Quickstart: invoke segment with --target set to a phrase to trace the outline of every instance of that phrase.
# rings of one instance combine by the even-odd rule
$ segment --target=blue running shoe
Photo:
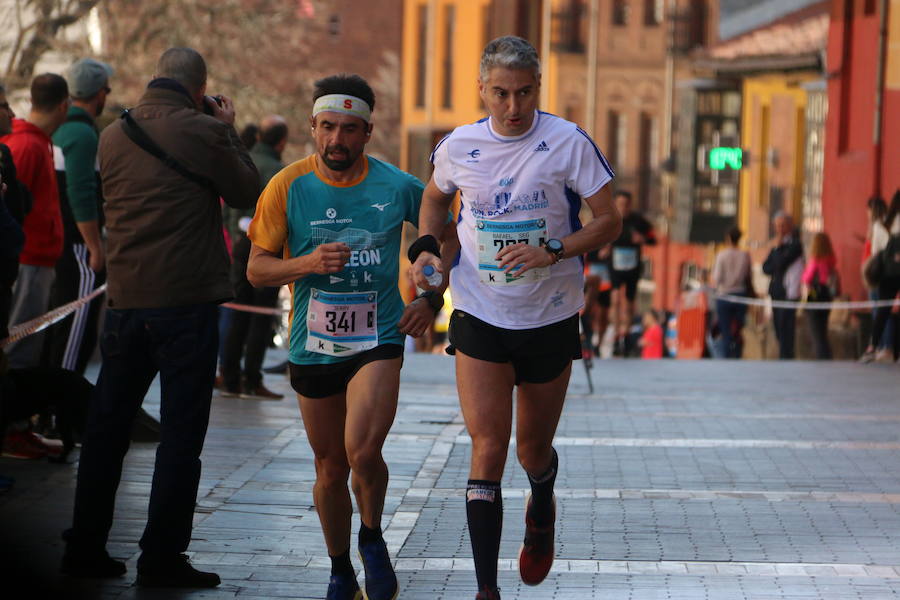
[[[359,545],[359,553],[365,572],[365,586],[366,600],[396,600],[399,594],[399,586],[384,540]]]
[[[354,576],[331,575],[326,600],[363,600],[363,595]]]

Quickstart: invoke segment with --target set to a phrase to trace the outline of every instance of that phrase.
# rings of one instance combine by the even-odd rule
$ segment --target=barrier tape
[[[45,314],[10,328],[8,337],[0,341],[0,348],[7,346],[28,336],[41,331],[63,319],[70,314],[91,301],[106,291],[107,285],[103,284],[91,293],[74,301],[61,306],[52,310]]]
[[[275,316],[280,316],[289,311],[286,309],[262,307],[257,306],[233,303],[222,303],[221,306],[235,310],[260,314]]]
[[[751,298],[727,294],[718,294],[711,290],[707,290],[712,297],[733,303],[776,308],[796,308],[801,307],[805,310],[857,309],[869,309],[874,308],[900,306],[900,299],[865,301],[844,301],[822,302],[813,302],[802,300],[795,301],[785,300],[773,300],[769,298]]]
[[[108,284],[103,284],[91,293],[85,296],[50,311],[45,314],[10,328],[8,336],[0,341],[0,348],[5,347],[28,336],[41,331],[58,322],[88,303],[106,291]],[[233,303],[223,303],[222,306],[236,310],[274,316],[279,316],[288,311],[284,309],[262,307]]]

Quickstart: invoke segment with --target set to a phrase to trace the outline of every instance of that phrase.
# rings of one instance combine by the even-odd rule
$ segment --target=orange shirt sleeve
[[[254,216],[249,226],[248,235],[251,241],[256,245],[272,253],[278,254],[282,252],[286,245],[288,233],[287,210],[287,200],[290,187],[296,178],[305,174],[311,170],[311,163],[309,157],[291,164],[275,175],[269,182],[258,199]]]

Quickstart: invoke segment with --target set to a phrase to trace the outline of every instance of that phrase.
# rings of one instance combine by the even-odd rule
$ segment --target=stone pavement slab
[[[518,577],[516,558],[524,527],[522,512],[528,484],[511,447],[504,479],[505,520],[499,579],[504,599],[873,599],[900,598],[900,370],[893,366],[822,362],[624,361],[597,362],[592,377],[597,393],[589,394],[583,366],[577,364],[556,442],[559,453],[557,559],[547,580],[538,587],[523,586]],[[196,565],[221,573],[224,585],[214,590],[145,591],[133,586],[138,539],[143,529],[154,458],[154,445],[134,443],[126,461],[108,550],[128,563],[130,573],[115,581],[71,581],[57,575],[62,546],[58,533],[69,524],[76,466],[0,459],[0,473],[17,477],[16,489],[0,497],[4,581],[61,598],[324,598],[329,564],[311,494],[314,466],[296,404],[285,378],[270,376],[266,384],[289,395],[280,401],[215,398],[203,460],[203,473],[189,554]],[[450,357],[408,354],[404,368],[399,411],[384,451],[391,473],[383,524],[405,599],[472,599],[476,590],[462,498],[471,446],[458,409]],[[154,387],[145,404],[150,412],[158,411],[158,387]]]

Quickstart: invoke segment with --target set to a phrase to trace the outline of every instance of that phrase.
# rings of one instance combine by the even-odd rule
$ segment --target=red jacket
[[[19,257],[20,264],[48,267],[54,267],[63,250],[63,230],[57,183],[52,152],[52,140],[41,129],[30,123],[21,119],[14,119],[12,133],[6,136],[0,137],[0,143],[4,143],[10,148],[16,168],[18,180],[28,188],[33,197],[32,209],[24,219],[25,245]]]

